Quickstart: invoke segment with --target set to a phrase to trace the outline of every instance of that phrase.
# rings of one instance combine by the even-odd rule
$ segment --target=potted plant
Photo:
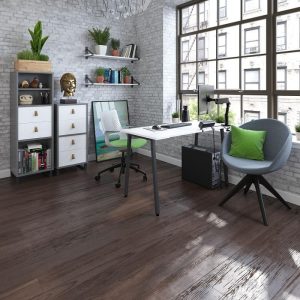
[[[111,41],[112,52],[112,56],[120,56],[120,49],[119,51],[120,45],[120,40],[112,38]]]
[[[296,124],[298,125],[295,125],[296,137],[299,142],[300,140],[300,124]]]
[[[97,67],[96,74],[96,82],[99,83],[103,83],[104,81],[104,77],[105,69],[100,67],[98,69]]]
[[[102,30],[99,28],[92,28],[92,30],[88,30],[90,34],[90,35],[96,44],[95,49],[95,53],[99,55],[106,55],[107,49],[107,44],[109,40],[110,36],[110,28],[106,27],[104,28],[106,29]]]
[[[123,79],[123,83],[128,84],[132,83],[131,82],[131,74],[128,68],[127,67],[123,67],[121,70],[122,75]]]
[[[31,36],[30,46],[31,44],[31,50],[23,50],[17,54],[17,59],[15,63],[15,67],[16,71],[24,71],[47,72],[51,72],[51,64],[47,55],[41,53],[42,49],[49,37],[48,36],[42,37],[42,24],[39,20],[35,25],[33,31],[29,28],[28,30]]]
[[[174,112],[173,114],[172,112],[172,123],[179,123],[180,121],[179,117],[179,113],[178,112]]]

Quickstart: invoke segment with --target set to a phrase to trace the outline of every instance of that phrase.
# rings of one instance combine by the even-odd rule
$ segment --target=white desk
[[[127,147],[127,153],[131,153],[131,141],[133,136],[143,138],[149,140],[151,143],[152,171],[153,175],[154,201],[155,199],[155,212],[158,217],[160,213],[160,207],[157,180],[156,152],[156,141],[162,140],[174,137],[182,136],[186,135],[195,134],[195,145],[198,145],[198,134],[203,132],[198,128],[199,121],[191,121],[192,125],[188,126],[181,127],[169,129],[155,130],[156,131],[150,130],[153,126],[146,127],[130,128],[122,129],[121,132],[127,134],[128,138]],[[125,183],[124,192],[124,196],[127,197],[128,195],[129,171],[130,161],[130,155],[126,155],[126,160]],[[221,136],[223,136],[223,127],[219,126],[218,129],[221,129]]]

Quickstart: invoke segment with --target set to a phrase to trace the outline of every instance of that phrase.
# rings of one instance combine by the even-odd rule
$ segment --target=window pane
[[[278,75],[278,69],[282,68],[286,68],[286,89],[289,90],[299,90],[300,88],[300,77],[299,79],[300,74],[299,70],[300,66],[300,55],[299,51],[294,53],[278,54],[277,57],[277,77]]]
[[[216,26],[217,24],[217,18],[216,20],[217,14],[217,1],[215,0],[209,0],[199,3],[199,29],[203,29]]]
[[[219,97],[222,98],[229,98],[230,104],[231,102],[229,113],[229,124],[232,125],[238,125],[242,124],[241,121],[240,113],[241,111],[241,97],[238,95],[224,95],[220,94]],[[225,114],[226,105],[224,104],[219,107],[219,115]]]
[[[264,118],[267,118],[267,96],[261,95],[244,95],[243,98],[243,115],[244,123],[252,120]]]
[[[181,40],[181,62],[197,61],[196,60],[196,35],[192,35],[192,36],[183,37]]]
[[[227,16],[227,0],[219,0],[219,18],[222,19],[226,18]]]
[[[188,108],[189,112],[190,120],[198,120],[198,99],[197,95],[182,95],[182,106],[186,105]]]
[[[220,1],[219,8],[219,14],[220,12],[219,19],[219,24],[221,25],[230,23],[235,22],[240,20],[240,1],[234,0],[227,0],[226,15],[226,17],[222,17],[223,11],[221,15],[221,8],[223,4],[221,2],[223,1]]]
[[[229,59],[225,60],[219,60],[218,63],[218,72],[222,71],[226,71],[227,82],[226,83],[226,89],[239,89],[239,60],[237,59]],[[223,89],[222,87],[218,86],[218,89]]]
[[[199,34],[198,35],[198,60],[201,61],[201,60],[214,59],[216,58],[216,31],[211,31]]]
[[[200,84],[204,85],[205,83],[205,72],[202,71],[198,73],[198,84]]]
[[[287,126],[289,127],[292,132],[295,132],[295,125],[300,123],[300,97],[298,96],[279,96],[278,99],[278,119],[282,121],[285,121]]]
[[[266,51],[266,21],[264,20],[260,20],[262,21],[258,21],[249,23],[242,25],[242,51],[243,55],[248,55],[265,53]]]
[[[287,87],[286,82],[287,76],[286,67],[278,67],[277,70],[277,90],[286,90],[286,85]]]
[[[205,74],[205,84],[212,85],[216,86],[216,62],[214,61],[203,61],[205,62],[200,62],[198,65],[198,71],[200,72],[204,72]]]
[[[182,9],[182,33],[186,33],[190,32],[195,31],[198,29],[197,22],[197,5],[193,5],[186,8]]]
[[[267,1],[265,0],[244,0],[243,3],[243,19],[247,19],[260,16],[267,14]]]
[[[243,58],[242,61],[242,75],[243,89],[246,90],[265,90],[266,88],[266,60],[265,56],[259,56],[257,57],[251,57]]]
[[[239,46],[238,48],[239,42],[239,26],[230,26],[232,27],[228,27],[218,30],[219,39],[218,40],[218,53],[219,57],[226,56],[224,57],[234,57],[239,56]],[[223,47],[224,43],[225,41],[225,47],[224,45]],[[225,50],[225,55],[224,54],[223,56],[224,52]]]
[[[299,13],[294,13],[292,14],[284,15],[277,17],[276,39],[277,43],[277,51],[290,50],[298,50],[300,47],[300,31],[299,33],[300,25],[300,18]]]
[[[300,1],[298,0],[277,0],[277,3],[278,11],[281,11],[293,8],[296,8],[300,6]]]
[[[195,63],[192,63],[188,64],[182,64],[181,67],[181,90],[195,90],[196,88],[196,65]]]

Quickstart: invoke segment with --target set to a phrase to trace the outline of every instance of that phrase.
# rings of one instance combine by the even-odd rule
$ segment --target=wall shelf
[[[97,83],[93,82],[87,74],[85,76],[85,84],[84,82],[85,87],[92,86],[131,86],[129,87],[139,86],[140,84],[140,83],[133,79],[133,83],[128,84],[122,83]]]
[[[122,61],[132,62],[133,63],[134,61],[138,61],[141,59],[134,57],[136,58],[124,57],[119,56],[101,55],[95,54],[87,47],[86,46],[84,56],[86,59],[91,58],[105,59],[109,60]]]

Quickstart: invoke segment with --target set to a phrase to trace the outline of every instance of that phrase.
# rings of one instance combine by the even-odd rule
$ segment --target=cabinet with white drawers
[[[11,172],[14,176],[19,177],[46,172],[52,172],[54,168],[54,161],[53,157],[54,151],[54,116],[53,93],[53,73],[24,72],[11,72],[11,99],[10,103],[11,123]],[[23,104],[19,99],[25,96],[32,99],[32,103]],[[37,148],[33,150],[29,150],[28,146],[32,146],[33,144],[39,145],[43,148]],[[30,84],[32,82],[38,82],[38,85]]]
[[[86,167],[87,162],[87,140],[88,136],[87,132],[88,124],[88,109],[87,104],[55,104],[55,136],[56,140],[55,145],[55,166],[57,170],[62,168],[79,165]]]

